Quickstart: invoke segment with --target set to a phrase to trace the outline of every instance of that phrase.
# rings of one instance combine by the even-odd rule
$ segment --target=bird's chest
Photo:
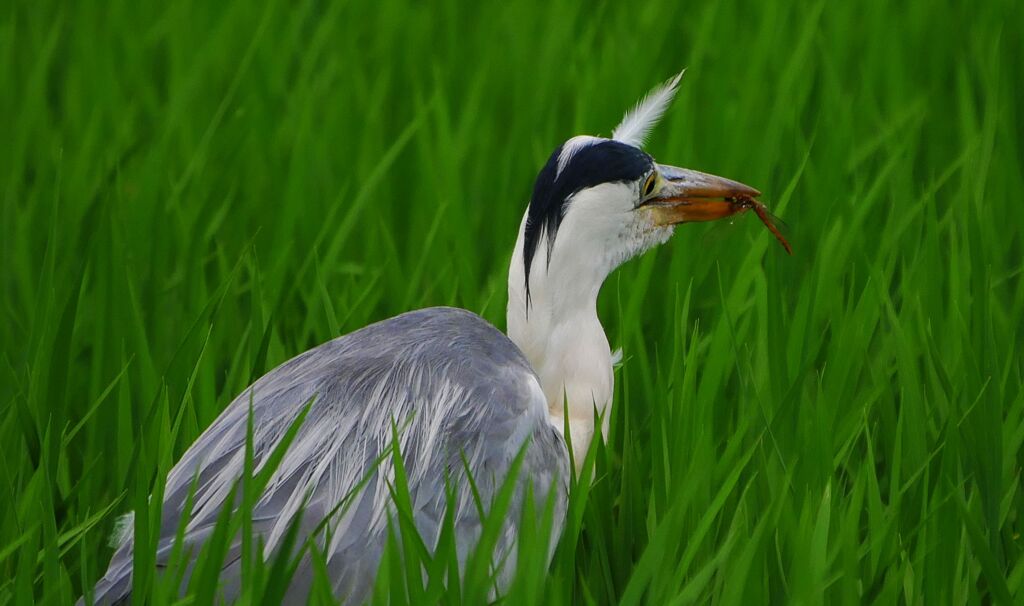
[[[611,400],[613,391],[613,377],[610,348],[602,332],[599,339],[577,340],[573,346],[550,352],[537,370],[545,393],[552,416],[563,417],[567,410],[570,419],[592,421],[595,407],[600,414],[604,412]]]
[[[600,431],[607,437],[610,407],[613,391],[613,377],[610,356],[606,360],[603,356],[590,359],[589,363],[581,358],[567,357],[558,364],[553,364],[550,370],[541,373],[549,410],[549,422],[561,432],[570,444],[578,470],[585,458],[596,431]],[[601,419],[601,426],[595,426],[595,415]],[[564,434],[567,423],[568,435]]]

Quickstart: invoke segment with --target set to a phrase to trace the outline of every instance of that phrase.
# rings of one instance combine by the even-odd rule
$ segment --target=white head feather
[[[675,94],[679,83],[686,70],[685,69],[664,84],[654,89],[643,98],[632,110],[627,113],[621,122],[614,130],[612,135],[612,139],[637,147],[642,147],[649,132],[662,116]]]
[[[570,139],[562,146],[562,150],[559,156],[556,171],[556,178],[560,175],[571,159],[576,153],[585,147],[602,141],[602,138],[585,135],[579,135]]]

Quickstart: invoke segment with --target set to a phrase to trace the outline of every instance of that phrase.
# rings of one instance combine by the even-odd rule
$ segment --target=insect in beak
[[[759,191],[736,181],[697,171],[658,164],[658,172],[663,178],[655,195],[641,203],[640,208],[648,209],[656,225],[663,226],[691,222],[713,221],[752,210],[780,243],[788,253],[792,255],[792,248],[772,220],[770,212],[756,197],[760,195]]]

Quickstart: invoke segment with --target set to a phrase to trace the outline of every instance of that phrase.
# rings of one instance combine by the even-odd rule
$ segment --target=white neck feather
[[[612,356],[608,341],[598,318],[596,308],[598,293],[604,280],[617,264],[614,258],[605,259],[604,255],[566,254],[560,248],[569,238],[557,238],[549,265],[547,241],[541,242],[532,261],[529,299],[527,303],[524,257],[524,215],[509,272],[509,299],[507,313],[508,336],[523,352],[539,377],[548,405],[551,423],[561,432],[567,415],[576,465],[581,464],[594,434],[595,407],[606,431],[613,390]]]
[[[529,277],[525,274],[524,249],[527,214],[522,219],[509,273],[507,323],[508,337],[521,349],[537,374],[547,400],[551,423],[562,432],[567,418],[576,465],[581,464],[595,432],[595,411],[602,420],[602,431],[607,429],[613,390],[612,352],[596,312],[598,292],[607,276],[622,262],[670,238],[673,227],[656,225],[649,217],[635,212],[640,193],[640,182],[609,181],[589,186],[572,194],[571,206],[565,199],[557,235],[542,234],[532,257]],[[614,140],[638,147],[674,97],[682,72],[644,98],[613,132]],[[555,180],[582,149],[602,140],[594,137],[580,136],[569,139],[559,152]],[[549,246],[548,237],[554,237],[554,246]]]

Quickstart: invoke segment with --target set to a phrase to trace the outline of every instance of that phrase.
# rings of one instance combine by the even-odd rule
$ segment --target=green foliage
[[[0,11],[0,538],[0,603],[69,603],[106,570],[115,515],[135,509],[139,566],[152,569],[163,477],[181,453],[243,387],[275,365],[326,339],[412,308],[439,304],[467,307],[503,327],[506,266],[534,175],[554,146],[575,133],[606,133],[647,89],[687,66],[679,97],[647,148],[662,161],[736,178],[765,192],[763,201],[787,221],[796,256],[787,257],[756,219],[680,227],[673,242],[616,272],[601,293],[601,314],[612,343],[624,347],[608,443],[591,451],[593,482],[574,487],[564,535],[550,568],[543,567],[546,525],[527,531],[509,603],[989,603],[1022,600],[1021,470],[1024,435],[1024,206],[1021,2],[793,2],[598,3],[346,2],[12,2]],[[469,588],[441,582],[455,570],[450,549],[427,555],[403,532],[386,554],[374,600],[473,603],[489,591],[485,565],[475,563]],[[243,599],[253,603],[279,596],[295,562],[254,558],[260,545],[248,543]],[[177,579],[140,572],[141,592],[159,603],[176,597]],[[315,553],[314,602],[329,602],[323,558]],[[192,579],[200,603],[216,593],[213,572]],[[216,549],[247,521],[227,515]]]

